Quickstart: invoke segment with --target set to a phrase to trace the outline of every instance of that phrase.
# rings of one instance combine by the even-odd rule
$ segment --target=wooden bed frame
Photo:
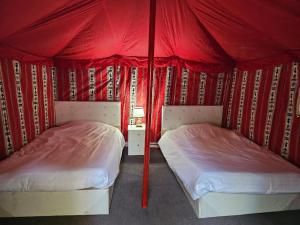
[[[286,194],[269,194],[271,195],[257,194],[231,193],[225,193],[211,192],[198,199],[193,200],[181,181],[178,177],[174,174],[193,208],[198,218],[202,218],[224,216],[248,214],[256,213],[271,212],[289,210],[300,209],[300,193]],[[222,121],[222,106],[163,106],[162,111],[162,133],[168,130],[174,129],[182,125],[208,122],[220,126]]]
[[[113,185],[109,188],[105,189],[89,189],[65,191],[41,192],[0,192],[0,217],[18,217],[49,216],[72,215],[86,215],[109,214],[109,209],[113,191]],[[56,124],[59,125],[70,120],[88,120],[97,121],[112,125],[119,128],[121,124],[121,117],[120,102],[71,102],[55,101]]]

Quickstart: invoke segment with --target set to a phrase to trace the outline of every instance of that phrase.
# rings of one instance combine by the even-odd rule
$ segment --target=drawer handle
[[[141,134],[137,134],[137,136],[141,136]]]

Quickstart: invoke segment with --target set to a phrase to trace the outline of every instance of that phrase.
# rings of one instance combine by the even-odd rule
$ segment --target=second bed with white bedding
[[[174,130],[170,130],[165,133],[159,141],[159,145],[170,167],[179,178],[190,195],[194,200],[199,198],[209,192],[236,193],[249,193],[264,194],[287,193],[300,193],[300,170],[283,159],[268,150],[259,146],[235,132],[208,124],[195,124],[193,125],[184,125]]]
[[[115,127],[98,122],[75,121],[48,130],[43,133],[37,138],[7,159],[0,163],[0,191],[64,191],[86,189],[92,188],[99,189],[104,189],[112,186],[119,172],[119,166],[123,148],[125,144],[124,138],[121,132]]]

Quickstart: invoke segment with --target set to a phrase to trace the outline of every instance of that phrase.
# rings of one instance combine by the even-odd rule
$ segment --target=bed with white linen
[[[294,166],[275,154],[259,146],[237,133],[233,131],[221,128],[216,126],[221,124],[222,107],[218,106],[194,106],[190,107],[182,106],[168,106],[163,108],[163,115],[162,130],[164,134],[160,140],[159,145],[170,167],[173,171],[199,218],[221,216],[277,211],[293,209],[300,209],[300,169]]]
[[[47,130],[12,156],[0,162],[0,216],[36,216],[71,215],[108,214],[114,182],[119,172],[119,166],[123,148],[125,144],[124,137],[118,128],[120,124],[119,116],[120,110],[119,103],[79,102],[56,102],[56,121],[62,125]]]

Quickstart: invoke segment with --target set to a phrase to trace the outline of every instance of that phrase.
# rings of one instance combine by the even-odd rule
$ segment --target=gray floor
[[[13,224],[32,225],[52,224],[59,225],[158,225],[252,225],[300,225],[300,211],[296,211],[239,216],[201,219],[197,219],[192,209],[166,163],[159,150],[154,149],[151,155],[150,180],[150,187],[149,206],[146,210],[141,208],[141,188],[142,182],[143,160],[142,156],[128,156],[125,150],[121,165],[121,172],[115,186],[110,215],[98,216],[77,216],[55,217],[19,218],[7,219],[0,219],[0,224],[7,225]]]

